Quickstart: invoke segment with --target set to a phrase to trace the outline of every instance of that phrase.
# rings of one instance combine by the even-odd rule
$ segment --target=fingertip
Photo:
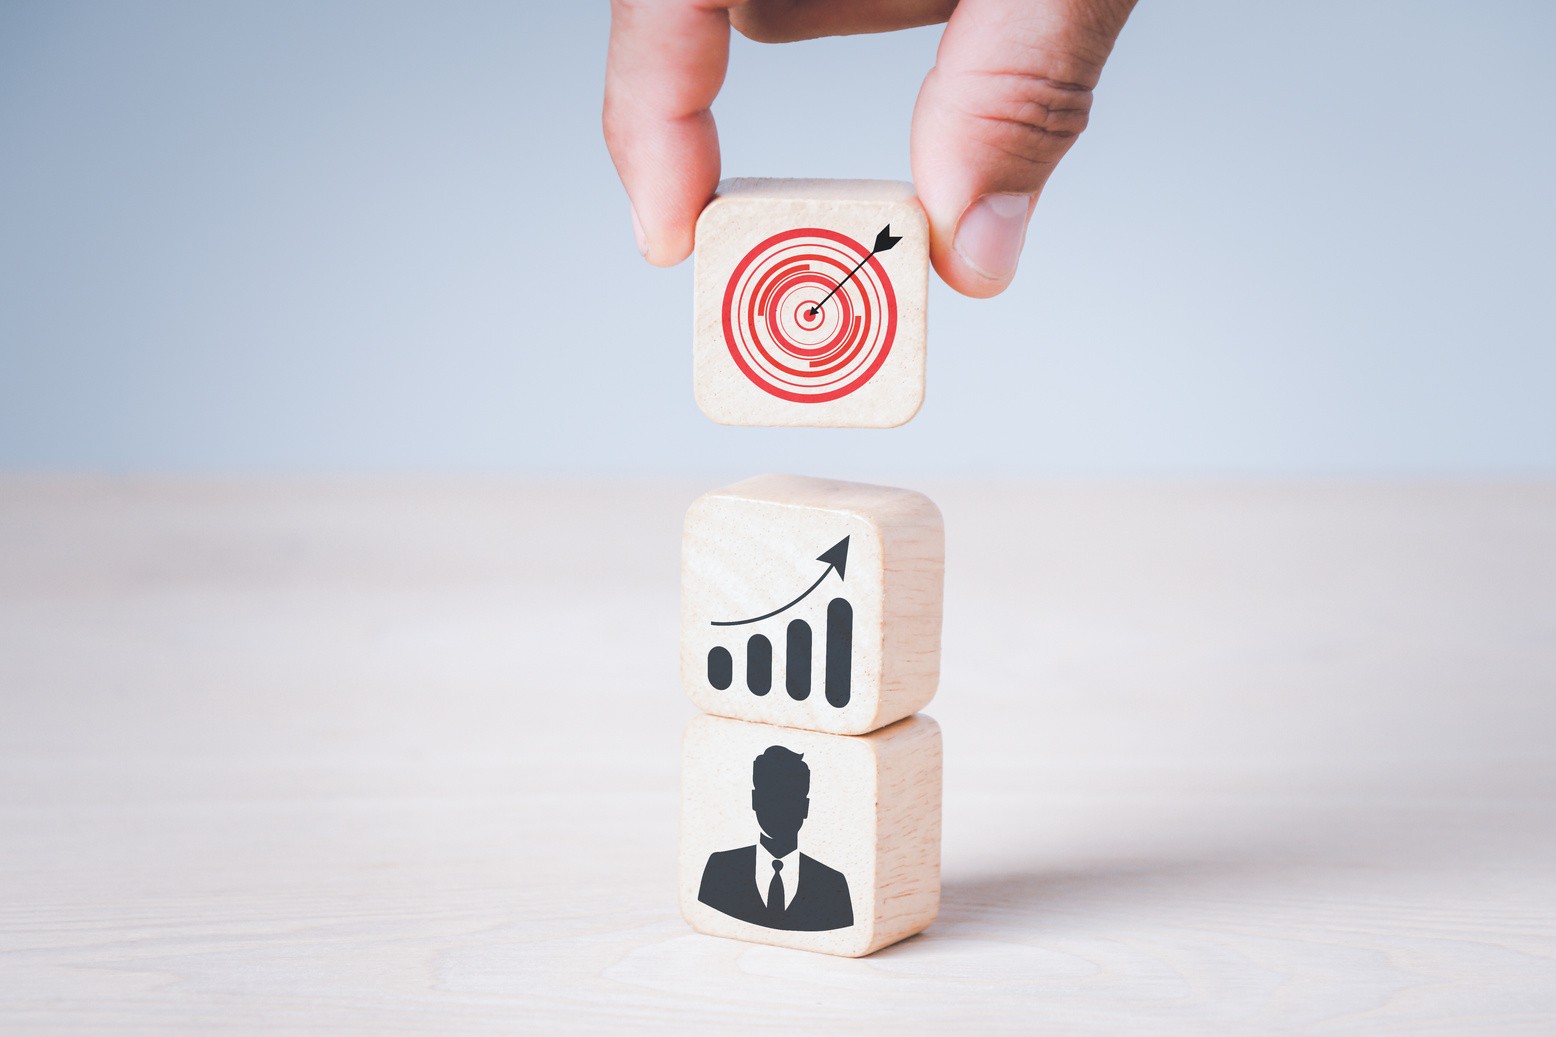
[[[688,248],[672,252],[665,250],[651,251],[645,257],[651,265],[661,268],[670,268],[678,265],[686,259],[692,251]]]
[[[1027,229],[1038,195],[1015,191],[984,192],[968,198],[967,184],[956,190],[927,169],[918,192],[930,221],[930,255],[933,266],[944,282],[958,293],[975,298],[987,298],[1000,294],[1013,282],[1024,247]]]
[[[648,263],[656,267],[665,268],[676,266],[685,260],[692,253],[692,245],[689,238],[678,235],[663,235],[652,237],[645,235],[638,239],[639,252]],[[634,230],[635,234],[639,231],[635,225]]]
[[[1010,284],[1017,270],[1035,196],[1016,192],[992,192],[976,198],[964,208],[949,238],[950,246],[942,262],[942,275],[953,288],[966,295],[983,298],[999,294]]]
[[[634,240],[641,255],[653,266],[670,267],[682,262],[692,253],[696,220],[717,189],[720,167],[717,133],[710,114],[690,119],[649,125],[633,137],[629,145],[621,149],[622,180],[628,194]]]
[[[690,238],[679,235],[662,235],[655,238],[650,238],[640,245],[640,252],[651,265],[661,268],[673,267],[681,263],[691,254],[692,248]]]
[[[1002,293],[1010,284],[1009,280],[1000,281],[992,280],[973,270],[953,254],[932,256],[932,263],[937,273],[948,286],[961,295],[979,299],[991,298]]]
[[[718,167],[716,153],[709,167],[702,170],[695,183],[688,183],[678,177],[667,183],[635,183],[629,201],[634,237],[639,251],[645,260],[657,267],[673,267],[688,258],[693,251],[696,220],[716,189]]]
[[[679,264],[690,252],[690,244],[682,240],[687,236],[677,228],[675,219],[666,217],[658,206],[649,203],[646,198],[641,209],[638,201],[628,195],[630,222],[635,244],[640,256],[650,264],[657,267],[669,267]],[[644,219],[643,212],[648,212],[648,219]]]

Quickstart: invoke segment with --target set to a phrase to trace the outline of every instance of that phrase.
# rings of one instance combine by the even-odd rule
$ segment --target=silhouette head
[[[776,745],[770,747],[753,761],[752,808],[764,833],[778,844],[792,844],[808,815],[809,803],[810,769],[800,754]]]

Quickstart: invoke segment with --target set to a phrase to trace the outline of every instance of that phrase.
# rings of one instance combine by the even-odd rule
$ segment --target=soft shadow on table
[[[1164,837],[1160,827],[1131,834],[1129,813],[1101,819],[1089,834],[1095,842],[1068,855],[1062,846],[1032,850],[1032,866],[978,868],[965,852],[943,880],[939,927],[1023,927],[1067,916],[1216,914],[1304,902],[1318,909],[1395,895],[1416,881],[1448,873],[1490,876],[1502,870],[1507,858],[1536,844],[1550,848],[1554,810],[1542,801],[1441,793],[1416,797],[1380,795],[1331,800],[1252,797],[1238,802],[1204,803],[1174,819],[1182,825],[1176,837]],[[1116,824],[1116,838],[1104,840],[1095,830]],[[1022,855],[1015,844],[1000,854],[1005,863]],[[1039,824],[1011,826],[1013,831],[1043,830]]]
[[[1162,861],[1151,864],[1097,866],[1091,869],[1014,871],[944,881],[937,927],[943,933],[949,928],[1004,929],[1046,926],[1050,920],[1070,915],[1127,914],[1153,913],[1202,899],[1207,890],[1252,892],[1255,887],[1280,883],[1278,866],[1198,861]]]

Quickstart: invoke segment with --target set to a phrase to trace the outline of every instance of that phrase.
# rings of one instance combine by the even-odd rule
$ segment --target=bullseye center
[[[824,322],[824,314],[816,307],[812,301],[802,301],[798,306],[795,312],[795,319],[797,324],[806,330],[814,330]]]

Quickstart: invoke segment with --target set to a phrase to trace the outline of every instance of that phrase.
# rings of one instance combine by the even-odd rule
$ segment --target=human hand
[[[914,184],[930,221],[932,263],[946,283],[963,294],[982,298],[1001,293],[1014,274],[1033,206],[1054,167],[1085,127],[1099,73],[1135,0],[805,0],[613,0],[603,119],[607,145],[632,203],[633,224],[641,252],[654,265],[673,266],[691,254],[696,219],[716,189],[720,174],[719,140],[710,109],[726,74],[730,26],[757,42],[787,42],[824,36],[881,32],[947,21],[937,58],[918,95],[912,122],[910,152]]]

